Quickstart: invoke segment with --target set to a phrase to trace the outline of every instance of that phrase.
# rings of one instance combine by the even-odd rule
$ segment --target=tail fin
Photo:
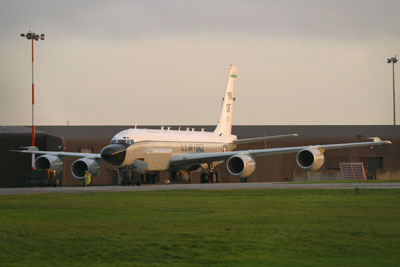
[[[223,134],[227,134],[227,135],[231,134],[232,124],[232,113],[234,97],[233,98],[234,86],[234,81],[237,80],[237,68],[233,65],[231,65],[230,70],[230,74],[229,78],[225,95],[223,100],[223,104],[219,122],[214,132],[215,133],[219,135]]]

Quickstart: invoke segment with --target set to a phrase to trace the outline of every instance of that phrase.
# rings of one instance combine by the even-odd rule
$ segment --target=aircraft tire
[[[216,172],[212,172],[211,176],[212,180],[211,178],[211,183],[216,183],[217,181],[217,173]]]
[[[206,173],[201,173],[200,182],[203,183],[208,183],[208,178]]]
[[[219,172],[216,172],[216,183],[221,183],[221,176]]]

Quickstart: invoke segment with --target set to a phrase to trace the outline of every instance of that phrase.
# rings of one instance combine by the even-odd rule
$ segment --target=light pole
[[[393,74],[393,114],[394,126],[396,126],[396,117],[395,100],[395,79],[394,68],[394,64],[397,63],[397,55],[394,55],[396,56],[387,59],[387,63],[392,64]]]
[[[21,37],[25,37],[29,40],[31,40],[32,56],[32,146],[34,147],[36,146],[35,139],[35,114],[34,105],[35,101],[34,86],[34,41],[44,40],[45,38],[45,34],[37,34],[30,31],[29,32],[25,34],[23,33],[22,32]],[[32,169],[34,169],[34,158],[35,160],[34,154],[32,154]]]

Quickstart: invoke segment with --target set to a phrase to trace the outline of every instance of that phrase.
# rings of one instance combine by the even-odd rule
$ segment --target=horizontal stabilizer
[[[378,137],[368,137],[366,138],[374,141],[372,142],[381,142],[381,139]],[[383,141],[386,142],[389,144],[391,144],[391,141]]]
[[[299,135],[297,134],[286,134],[288,135],[283,135],[269,136],[252,138],[240,139],[234,140],[234,144],[241,144],[254,143],[262,141],[265,141],[279,139],[290,137],[294,137]]]
[[[39,148],[35,146],[29,146],[25,147],[19,147],[22,149],[27,149],[29,151],[39,151]]]
[[[54,151],[41,151],[31,150],[27,149],[29,150],[11,150],[9,151],[15,152],[32,154],[43,155],[50,155],[57,156],[61,158],[68,157],[81,157],[93,159],[102,159],[100,153],[86,153],[74,152]]]

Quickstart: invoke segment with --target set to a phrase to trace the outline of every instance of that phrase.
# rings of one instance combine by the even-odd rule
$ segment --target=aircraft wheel
[[[217,181],[217,175],[214,171],[211,175],[212,177],[211,181],[212,183],[216,183]]]
[[[208,182],[208,178],[206,173],[201,173],[201,175],[200,179],[201,183],[207,183]]]
[[[169,177],[170,182],[172,182],[172,183],[176,182],[178,177],[178,173],[175,171],[171,171]]]
[[[219,172],[216,172],[216,181],[217,183],[221,183],[221,177]]]

